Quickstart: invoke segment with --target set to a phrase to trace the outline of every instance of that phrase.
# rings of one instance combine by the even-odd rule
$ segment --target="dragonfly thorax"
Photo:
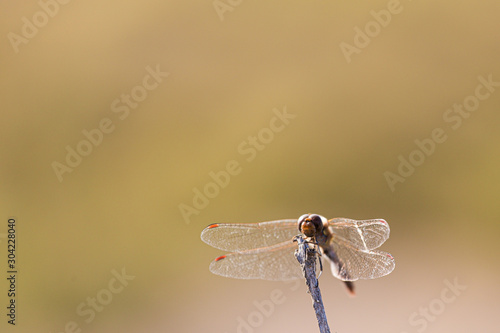
[[[298,218],[298,228],[301,233],[308,237],[313,237],[317,235],[323,231],[323,228],[327,228],[328,222],[326,218],[320,215],[314,214],[305,214]]]

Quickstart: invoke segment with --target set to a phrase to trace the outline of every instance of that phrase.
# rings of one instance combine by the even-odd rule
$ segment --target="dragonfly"
[[[209,266],[210,272],[221,276],[242,279],[257,279],[283,281],[303,278],[302,269],[294,254],[297,247],[294,237],[301,234],[318,248],[318,260],[323,260],[329,262],[333,276],[345,282],[348,292],[354,295],[354,281],[361,279],[375,279],[391,273],[395,267],[395,259],[391,254],[377,249],[389,238],[390,229],[388,223],[382,219],[356,220],[345,218],[335,218],[328,220],[319,214],[305,214],[296,219],[286,219],[256,223],[212,224],[206,227],[201,234],[201,239],[206,243],[218,249],[233,252],[217,257]]]

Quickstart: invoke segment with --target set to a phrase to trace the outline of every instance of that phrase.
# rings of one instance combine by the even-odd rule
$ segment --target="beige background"
[[[18,257],[17,327],[7,325],[6,239],[0,238],[0,273],[1,330],[24,332],[61,332],[73,321],[82,332],[237,332],[238,318],[260,318],[255,303],[269,300],[273,289],[284,296],[251,332],[315,332],[317,328],[310,300],[302,283],[296,287],[278,282],[234,280],[213,275],[207,270],[211,259],[223,253],[204,244],[199,237],[202,228],[213,222],[252,222],[297,217],[306,212],[359,219],[385,218],[391,225],[391,239],[382,247],[396,257],[396,270],[385,278],[357,283],[358,297],[349,299],[342,284],[327,272],[320,282],[332,332],[496,332],[500,292],[498,285],[500,152],[500,88],[496,88],[456,130],[442,118],[448,108],[474,94],[481,75],[500,83],[499,5],[498,1],[402,1],[389,23],[348,63],[339,44],[354,44],[355,30],[375,20],[370,12],[387,9],[387,1],[356,2],[336,1],[238,1],[221,21],[211,1],[188,2],[178,1],[75,1],[61,5],[34,36],[14,49],[8,33],[22,34],[23,25],[41,10],[39,2],[1,3],[1,60],[0,237],[6,236],[8,216],[17,217]],[[208,173],[221,171],[231,159],[240,163],[241,172],[186,224],[178,205],[191,204],[194,188],[202,189],[211,179]],[[115,127],[60,183],[52,167],[53,162],[65,163],[67,145],[74,149],[85,138],[81,131],[94,129],[107,117]],[[447,138],[392,192],[383,173],[397,172],[400,155],[406,158],[418,148],[414,141],[428,139],[435,128],[442,128]],[[123,120],[110,108],[113,101],[142,83],[148,67],[171,73]],[[238,146],[270,125],[274,109],[284,109],[296,117],[249,163],[238,151]],[[104,296],[116,270],[135,277],[88,323],[75,309],[89,297]],[[439,301],[442,294],[450,296],[445,279],[467,287],[450,303]],[[438,314],[423,323],[418,311],[431,305]]]

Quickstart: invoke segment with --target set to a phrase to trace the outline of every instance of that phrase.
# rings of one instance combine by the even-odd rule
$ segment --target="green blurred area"
[[[427,327],[426,332],[495,332],[492,315],[500,310],[498,281],[500,157],[500,87],[494,88],[475,110],[453,122],[446,121],[447,110],[475,93],[481,76],[500,83],[498,2],[401,1],[401,11],[347,61],[340,43],[354,44],[355,27],[362,29],[389,5],[386,0],[352,4],[345,2],[241,2],[219,18],[212,2],[73,2],[53,8],[53,16],[26,42],[13,47],[8,34],[22,35],[23,22],[42,10],[38,1],[20,4],[2,3],[2,42],[0,180],[1,218],[0,237],[7,233],[7,218],[16,216],[18,244],[18,325],[14,328],[5,321],[5,310],[1,310],[1,331],[60,332],[73,320],[83,332],[236,332],[237,319],[255,311],[253,301],[265,299],[273,288],[290,289],[272,282],[231,280],[211,275],[207,264],[221,252],[203,243],[198,236],[206,225],[217,222],[253,222],[296,217],[308,212],[357,219],[384,218],[391,224],[391,239],[382,247],[396,257],[396,271],[380,280],[360,282],[357,299],[346,298],[341,284],[326,273],[321,282],[333,332],[417,332],[407,317],[440,295],[444,279],[461,281],[468,289]],[[253,331],[266,332],[316,329],[309,298],[302,289],[286,296],[288,300]],[[207,205],[185,220],[179,205],[193,206],[194,190],[201,190],[234,159],[242,169]],[[107,118],[114,127],[60,182],[52,163],[66,164],[67,146],[75,150],[86,137],[82,131],[94,131]],[[77,311],[78,305],[103,291],[121,268],[135,278],[88,322]],[[397,174],[400,160],[419,155],[416,140],[428,143],[435,128],[442,129],[446,138],[421,159],[410,174],[391,188],[384,174]],[[170,73],[127,113],[113,111],[113,102],[142,85],[149,68]],[[292,116],[282,130],[268,138],[271,119],[284,110]],[[8,281],[0,279],[0,309],[6,309]],[[253,160],[240,151],[261,135]],[[6,238],[0,238],[0,270],[6,272]]]

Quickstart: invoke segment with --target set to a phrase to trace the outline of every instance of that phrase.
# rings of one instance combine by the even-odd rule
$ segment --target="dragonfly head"
[[[324,227],[328,226],[328,222],[326,218],[320,215],[314,214],[305,214],[298,218],[298,227],[299,231],[303,233],[305,236],[310,237],[316,236],[317,234],[322,232]]]

